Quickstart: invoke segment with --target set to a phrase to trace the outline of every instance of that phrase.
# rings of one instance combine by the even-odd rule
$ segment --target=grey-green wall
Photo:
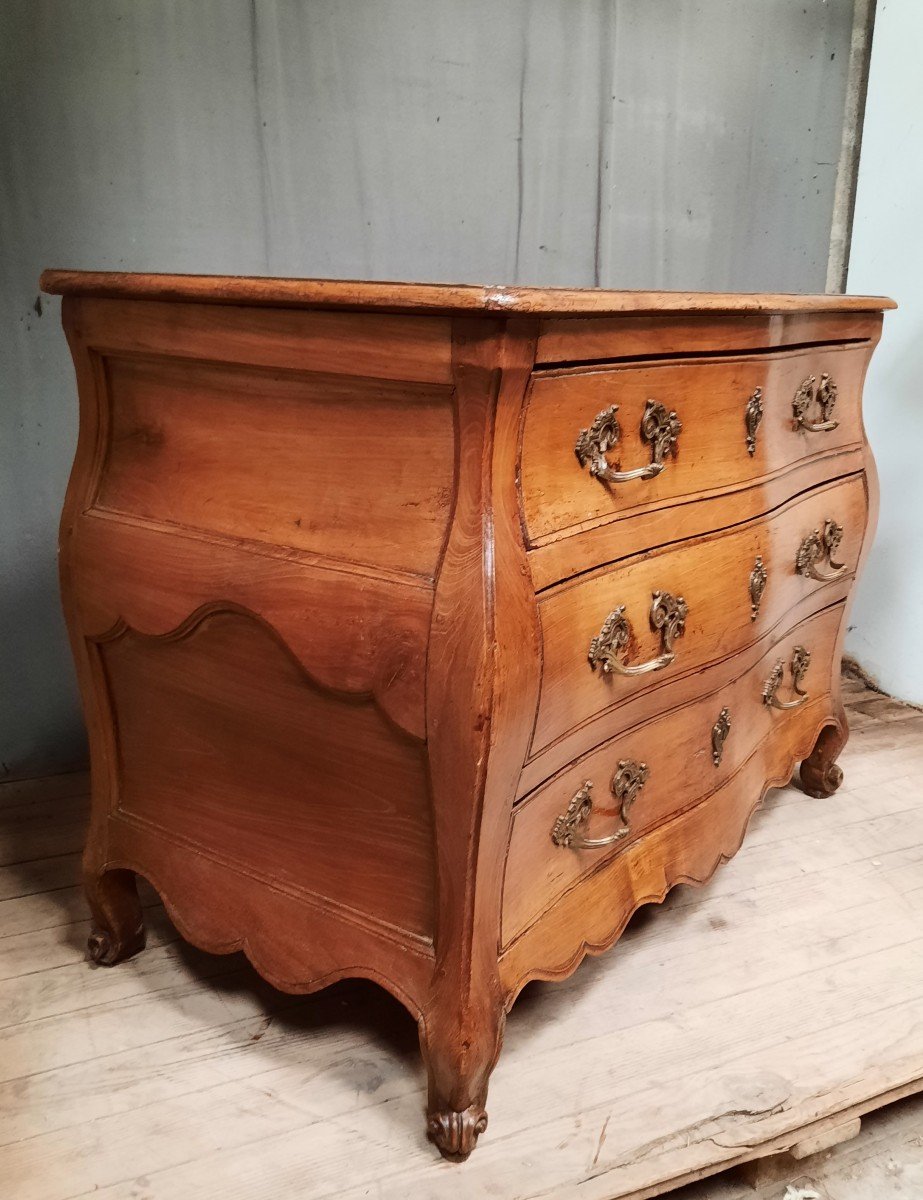
[[[688,289],[824,290],[845,103],[854,0],[3,0],[0,23],[0,778],[67,768],[83,758],[83,732],[57,595],[55,529],[76,433],[75,389],[55,302],[37,297],[37,276],[45,266]]]

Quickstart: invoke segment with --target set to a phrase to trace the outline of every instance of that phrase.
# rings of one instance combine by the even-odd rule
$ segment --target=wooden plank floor
[[[846,784],[831,800],[811,800],[792,787],[770,794],[739,854],[702,890],[678,887],[663,906],[639,912],[615,951],[587,963],[566,984],[529,986],[514,1009],[490,1094],[491,1125],[470,1161],[461,1168],[442,1162],[423,1139],[423,1079],[413,1022],[395,1001],[371,985],[348,982],[313,997],[287,997],[262,984],[240,956],[210,957],[181,942],[149,892],[149,949],[116,969],[92,968],[82,958],[89,923],[77,884],[78,852],[86,815],[85,778],[73,776],[0,788],[0,1194],[16,1200],[60,1200],[91,1195],[109,1200],[400,1198],[639,1200],[723,1167],[784,1148],[923,1082],[923,716],[853,684],[849,686],[853,737],[843,758]],[[723,1178],[687,1187],[687,1200],[727,1200],[762,1195]],[[858,1141],[837,1148],[824,1169],[856,1151]],[[922,1187],[873,1195],[923,1195]],[[793,1163],[793,1180],[808,1168]]]
[[[787,1189],[791,1188],[799,1200],[812,1196],[825,1200],[921,1200],[923,1192],[923,1094],[917,1094],[905,1100],[886,1105],[866,1117],[857,1138],[799,1164],[788,1158],[784,1171],[773,1182],[755,1187],[736,1178],[736,1171],[713,1176],[669,1193],[668,1200],[785,1200]]]

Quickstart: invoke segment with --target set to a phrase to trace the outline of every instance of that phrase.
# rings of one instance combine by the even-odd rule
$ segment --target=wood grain
[[[104,359],[107,395],[119,397],[108,420],[109,442],[94,504],[109,510],[194,529],[432,577],[445,535],[453,486],[453,430],[449,389],[311,373],[269,372],[246,367],[118,357]]]
[[[435,808],[439,905],[432,995],[420,1024],[420,1039],[429,1077],[427,1133],[446,1158],[467,1159],[487,1125],[486,1098],[489,1075],[500,1052],[506,1009],[497,971],[502,868],[507,846],[507,813],[526,752],[539,679],[537,622],[517,509],[515,470],[521,404],[534,354],[534,331],[528,326],[510,334],[481,319],[459,323],[454,347],[459,439],[459,486],[453,521],[437,584],[427,672],[427,729]]]
[[[523,434],[522,465],[522,502],[532,545],[562,531],[574,531],[642,509],[661,508],[678,501],[722,492],[769,477],[774,470],[815,454],[859,444],[862,438],[859,398],[871,348],[837,347],[740,358],[655,363],[603,369],[580,369],[536,375],[531,386]],[[656,478],[609,484],[594,478],[573,452],[580,431],[591,426],[596,416],[614,404],[619,406],[620,443],[607,455],[612,467],[625,472],[651,463],[651,448],[640,438],[640,422],[649,398],[678,413],[682,426],[675,454]],[[820,434],[793,429],[792,400],[803,380],[826,372],[836,379],[841,395],[837,429]],[[757,432],[755,453],[751,456],[746,449],[745,407],[756,388],[762,388],[764,415]]]
[[[490,312],[523,315],[547,315],[619,312],[704,311],[713,312],[738,311],[764,313],[810,311],[879,311],[897,307],[889,298],[824,294],[812,295],[627,291],[591,289],[488,287],[465,285],[354,281],[76,271],[49,268],[41,276],[40,287],[51,294],[154,299],[176,302],[198,301],[214,304],[254,304],[395,311]]]
[[[752,314],[713,314],[691,311],[660,317],[629,315],[614,317],[556,318],[542,320],[535,361],[541,365],[658,355],[666,357],[683,353],[708,353],[773,348],[819,343],[877,339],[882,319],[879,313],[820,312],[814,311],[770,315]]]
[[[572,973],[586,954],[601,954],[617,940],[634,911],[642,905],[661,903],[669,890],[680,883],[703,884],[739,850],[754,809],[763,798],[758,779],[769,779],[764,789],[789,779],[795,762],[808,754],[821,728],[829,723],[830,698],[824,695],[801,711],[797,727],[798,740],[776,739],[766,745],[766,754],[750,760],[742,771],[685,814],[679,816],[627,848],[626,853],[570,891],[534,927],[512,943],[501,959],[502,980],[513,998],[530,979],[558,980]]]
[[[451,385],[451,325],[448,320],[431,316],[398,318],[381,314],[287,310],[269,312],[258,307],[227,307],[196,303],[177,305],[158,301],[96,298],[82,293],[67,293],[62,305],[63,320],[75,338],[102,355],[141,354],[283,370],[304,370],[369,379],[407,381]]]
[[[127,818],[157,827],[164,836],[196,847],[257,881],[351,909],[365,918],[431,941],[434,927],[434,873],[431,810],[423,746],[397,734],[372,705],[308,687],[302,672],[270,630],[247,613],[217,610],[158,638],[140,636],[123,628],[97,645],[113,711],[118,713],[117,742],[121,769],[112,819]],[[305,738],[304,730],[323,729],[324,738]]]
[[[774,639],[757,662],[737,679],[714,687],[708,670],[700,678],[695,702],[629,728],[566,768],[527,798],[514,811],[504,885],[503,944],[507,945],[581,879],[592,873],[606,872],[614,859],[621,859],[637,839],[649,839],[644,861],[659,862],[659,849],[650,847],[659,836],[685,839],[683,824],[675,822],[671,832],[659,828],[735,777],[755,755],[774,755],[776,743],[798,744],[817,727],[817,708],[825,701],[829,686],[829,670],[842,617],[842,606],[837,606],[807,620],[781,639]],[[593,814],[583,833],[588,838],[608,837],[623,827],[617,804],[608,786],[621,759],[644,762],[650,774],[630,811],[626,837],[607,849],[570,849],[553,845],[550,835],[556,820],[586,781],[593,782]],[[802,708],[783,713],[766,706],[761,692],[766,679],[777,661],[789,662],[795,644],[809,648],[813,660],[803,682],[812,700]],[[731,725],[720,764],[713,763],[712,729],[723,708],[729,710]],[[610,875],[633,871],[630,858],[613,866]]]
[[[862,474],[815,490],[781,507],[771,515],[722,532],[656,550],[543,592],[539,602],[543,650],[543,678],[532,748],[533,755],[565,733],[614,705],[624,705],[647,689],[669,687],[673,680],[710,662],[737,653],[777,626],[797,603],[810,595],[822,607],[827,585],[796,573],[795,557],[802,540],[831,516],[845,529],[840,553],[848,576],[855,572],[865,533],[868,503]],[[674,641],[675,660],[665,668],[632,678],[592,668],[588,660],[589,646],[611,611],[623,604],[634,635],[621,657],[628,666],[656,659],[662,648],[661,635],[650,627],[649,616],[653,593],[660,590],[685,598],[688,609],[684,635]],[[757,556],[761,556],[768,578],[756,620],[752,616],[749,581]]]
[[[865,470],[868,455],[861,445],[815,455],[780,468],[759,482],[721,494],[691,498],[671,508],[668,523],[661,508],[642,508],[613,520],[546,541],[529,551],[529,566],[537,592],[596,567],[649,550],[661,545],[725,529],[776,509],[787,500],[821,484]]]
[[[99,637],[120,622],[143,634],[166,634],[183,624],[190,615],[217,602],[259,613],[281,638],[312,680],[335,691],[372,696],[393,723],[419,738],[425,735],[424,672],[433,596],[431,584],[394,577],[390,578],[286,550],[230,539],[204,538],[163,525],[111,516],[94,509],[77,519],[68,539],[74,578],[72,601],[88,636]]]

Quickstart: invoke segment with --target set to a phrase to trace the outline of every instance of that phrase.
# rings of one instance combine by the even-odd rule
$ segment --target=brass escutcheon
[[[755,452],[757,431],[763,417],[762,389],[757,386],[746,404],[745,413],[746,443],[748,452],[752,457]]]
[[[757,556],[749,577],[749,590],[751,609],[751,620],[756,620],[767,581],[768,575],[761,556]]]
[[[724,744],[730,731],[731,724],[730,711],[728,707],[723,707],[712,729],[712,756],[715,767],[719,767],[723,754]]]

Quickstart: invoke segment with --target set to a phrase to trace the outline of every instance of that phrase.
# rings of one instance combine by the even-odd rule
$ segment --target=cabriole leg
[[[845,745],[847,738],[845,719],[841,726],[827,725],[821,732],[809,757],[802,762],[800,770],[800,777],[803,789],[809,795],[816,798],[830,797],[843,781],[843,771],[835,761]]]
[[[420,1022],[420,1043],[428,1074],[427,1135],[447,1160],[458,1162],[464,1161],[475,1147],[478,1137],[487,1127],[486,1099],[489,1077],[500,1051],[505,1015],[502,1005],[491,1001],[459,1013],[432,1012]]]
[[[90,867],[85,867],[84,885],[94,924],[87,946],[88,957],[97,964],[107,966],[114,965],[134,955],[145,947],[145,932],[134,872],[121,869],[100,872]]]

